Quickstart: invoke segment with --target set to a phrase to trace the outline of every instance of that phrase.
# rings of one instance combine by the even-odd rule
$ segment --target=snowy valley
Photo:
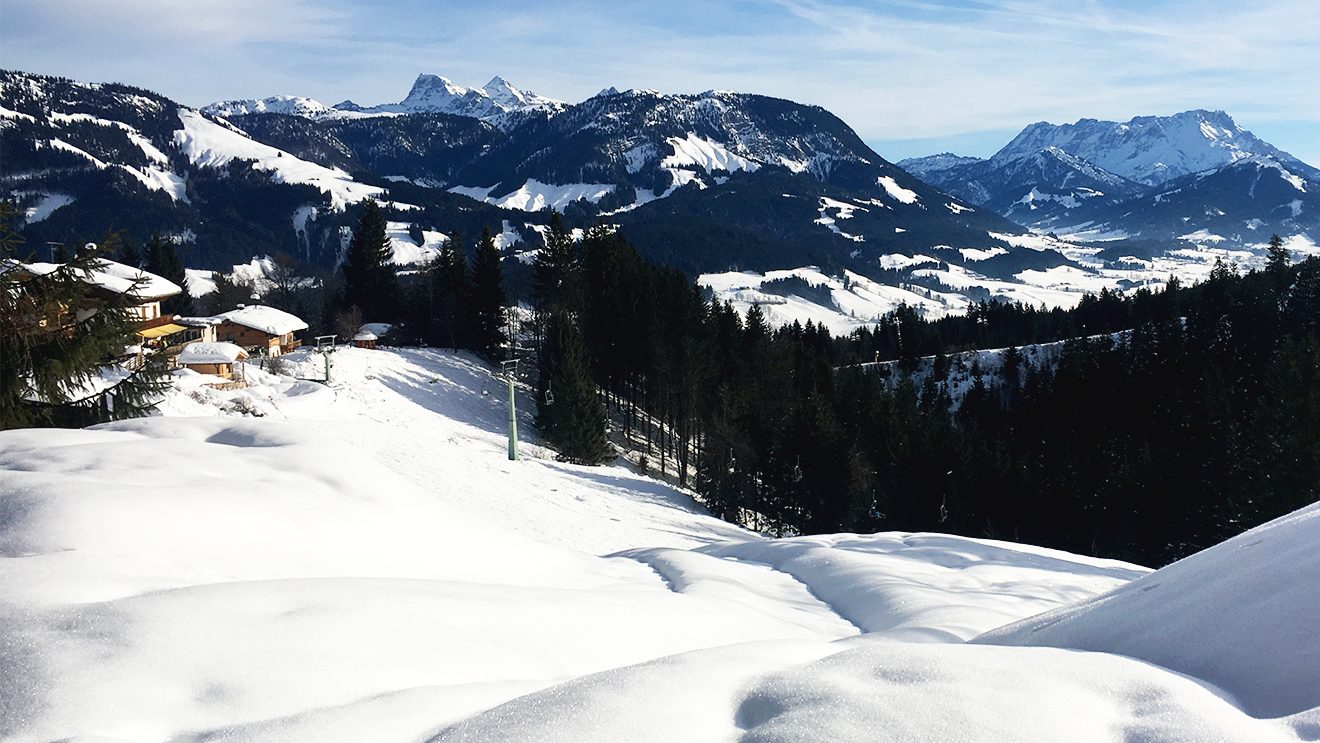
[[[973,741],[1297,741],[1320,735],[1320,639],[1311,628],[1320,600],[1316,585],[1320,511],[1312,506],[1160,570],[1013,543],[926,533],[840,534],[771,539],[712,518],[690,494],[616,464],[595,468],[559,463],[537,444],[526,392],[517,400],[530,438],[520,462],[505,458],[503,384],[474,356],[425,349],[343,349],[335,354],[330,386],[247,367],[248,388],[225,392],[195,385],[180,371],[159,415],[80,430],[0,431],[0,736],[6,740],[223,741],[675,741],[952,740]],[[302,349],[287,357],[296,377],[323,379],[322,357]]]

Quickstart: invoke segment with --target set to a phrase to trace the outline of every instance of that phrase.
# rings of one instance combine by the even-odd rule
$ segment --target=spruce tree
[[[432,321],[432,342],[453,349],[468,346],[467,313],[466,309],[471,291],[467,261],[460,238],[456,235],[445,242],[438,257],[430,268],[430,278],[433,284],[434,314]]]
[[[377,201],[368,198],[363,204],[363,211],[346,252],[342,268],[344,279],[344,305],[358,307],[369,322],[391,322],[395,320],[398,289],[394,269],[392,265],[393,251],[387,235],[385,218]]]
[[[506,298],[502,284],[501,258],[489,228],[484,228],[476,249],[472,270],[471,295],[468,306],[471,335],[470,342],[475,351],[488,355],[494,355],[505,341],[504,331]]]
[[[548,318],[555,313],[577,307],[580,266],[579,256],[570,231],[564,224],[559,212],[551,211],[549,227],[544,236],[544,247],[537,252],[533,266],[533,304],[536,314],[534,321],[539,346]]]
[[[1284,248],[1283,239],[1277,234],[1273,234],[1268,242],[1266,269],[1272,274],[1276,274],[1282,271],[1288,267],[1290,263],[1290,259],[1288,251]]]
[[[551,315],[547,321],[546,336],[541,354],[537,392],[538,412],[538,426],[548,442],[559,451],[559,460],[582,464],[599,464],[609,456],[610,449],[605,432],[605,413],[591,375],[586,350],[573,318],[566,312],[560,311]]]
[[[132,341],[137,321],[129,310],[140,302],[131,290],[122,294],[108,294],[86,282],[115,246],[113,236],[103,241],[99,249],[78,251],[68,262],[49,273],[34,272],[17,263],[0,265],[0,429],[42,425],[82,426],[145,414],[168,385],[162,361],[156,356],[139,368],[120,368],[113,362]],[[100,391],[87,385],[99,376],[113,382]]]

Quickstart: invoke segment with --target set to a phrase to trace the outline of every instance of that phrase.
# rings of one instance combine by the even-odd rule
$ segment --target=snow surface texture
[[[1236,600],[1237,579],[1258,576],[1295,615],[1195,604],[1193,586],[1240,557],[1219,547],[1204,554],[1205,574],[1161,571],[1022,545],[933,534],[831,535],[769,541],[710,517],[683,492],[618,466],[588,468],[556,463],[533,439],[517,464],[505,459],[503,386],[473,357],[442,352],[342,349],[335,354],[332,386],[280,377],[247,364],[248,389],[218,392],[181,373],[161,416],[84,430],[20,430],[0,436],[0,739],[156,741],[847,741],[852,740],[1179,741],[1313,739],[1320,728],[1314,700],[1299,693],[1277,708],[1292,717],[1255,719],[1201,681],[1137,659],[1101,652],[973,644],[964,641],[1045,611],[1073,606],[1118,587],[1117,598],[1156,582],[1163,598],[1189,596],[1185,609],[1123,604],[1126,621],[1171,635],[1164,660],[1177,672],[1197,640],[1183,614],[1223,617],[1211,644],[1260,634],[1254,648],[1270,649],[1271,621],[1314,615],[1314,565],[1297,548],[1320,537],[1310,515],[1255,546],[1251,573],[1229,575],[1217,597]],[[1264,693],[1278,682],[1315,690],[1314,633],[1294,636],[1281,624],[1296,662],[1275,668],[1228,653],[1212,683],[1251,677]],[[321,358],[301,350],[289,357],[301,377],[323,373]],[[519,395],[525,425],[534,404]]]

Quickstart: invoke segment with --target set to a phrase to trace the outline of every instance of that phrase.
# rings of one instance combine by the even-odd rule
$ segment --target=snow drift
[[[976,642],[988,644],[1050,646],[1119,654],[1144,660],[1210,683],[1229,693],[1252,715],[1272,717],[1290,715],[1320,707],[1320,563],[1320,504],[1315,504],[1256,528],[1093,599],[1036,616],[983,635]]]

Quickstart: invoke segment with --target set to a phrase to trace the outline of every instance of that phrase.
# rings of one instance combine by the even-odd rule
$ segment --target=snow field
[[[530,431],[531,398],[519,393],[524,460],[506,460],[504,388],[473,356],[423,349],[335,352],[331,385],[276,376],[247,364],[248,389],[221,392],[183,375],[160,416],[78,431],[23,430],[0,432],[0,740],[233,741],[779,741],[852,740],[1183,741],[1312,739],[1320,729],[1315,634],[1304,631],[1315,611],[1314,507],[1160,571],[1024,545],[933,534],[824,535],[771,541],[710,517],[684,492],[616,466],[591,468],[555,463]],[[323,375],[322,358],[303,349],[287,357],[302,378]]]

